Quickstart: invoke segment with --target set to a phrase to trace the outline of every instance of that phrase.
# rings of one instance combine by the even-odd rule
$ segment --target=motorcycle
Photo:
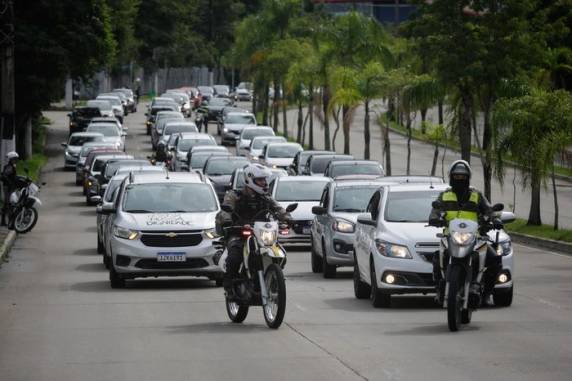
[[[502,229],[502,222],[499,220],[483,222],[480,227],[477,222],[465,219],[453,219],[448,225],[448,232],[436,234],[440,240],[439,261],[442,275],[445,282],[445,288],[442,299],[443,307],[447,309],[447,318],[449,330],[453,332],[458,331],[462,324],[469,324],[472,318],[472,314],[481,304],[484,288],[483,275],[487,269],[485,263],[488,251],[492,249],[496,252],[499,245],[499,231],[492,240],[487,234],[488,231]],[[503,204],[496,204],[492,207],[494,212],[500,212],[504,208]],[[440,209],[440,202],[434,201],[433,208]],[[446,226],[443,217],[441,226]]]
[[[21,234],[31,231],[37,222],[38,218],[38,209],[42,204],[39,198],[39,188],[29,177],[23,176],[17,176],[16,181],[17,190],[11,193],[9,200],[9,226],[14,228],[15,231]]]
[[[250,306],[262,306],[265,322],[269,328],[276,329],[282,324],[286,307],[286,288],[283,270],[286,263],[286,252],[277,240],[279,230],[285,230],[272,217],[268,211],[262,211],[257,214],[264,214],[265,218],[255,219],[254,225],[232,226],[224,228],[225,241],[229,236],[235,236],[239,234],[243,242],[243,261],[240,268],[238,278],[233,281],[232,292],[225,292],[226,309],[230,320],[236,323],[241,323],[246,319]],[[226,247],[218,263],[225,272],[227,252]],[[291,204],[286,209],[287,213],[297,209],[298,204]],[[223,204],[222,209],[229,213],[233,212],[231,207]]]

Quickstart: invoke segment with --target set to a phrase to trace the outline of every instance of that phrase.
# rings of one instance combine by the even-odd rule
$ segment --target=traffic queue
[[[224,207],[223,201],[229,192],[241,192],[245,185],[245,168],[255,162],[268,169],[268,195],[291,214],[290,226],[276,227],[274,241],[260,240],[259,246],[268,245],[271,263],[284,268],[288,246],[310,247],[311,272],[334,279],[339,268],[353,268],[354,293],[357,299],[370,299],[373,306],[389,308],[393,297],[404,294],[436,294],[436,263],[447,281],[446,294],[454,285],[454,298],[436,298],[441,305],[454,304],[455,312],[448,318],[451,330],[470,321],[470,313],[485,300],[471,298],[477,287],[481,297],[488,281],[493,303],[498,306],[511,306],[513,294],[513,250],[510,238],[499,223],[492,224],[488,231],[470,230],[471,224],[463,222],[454,226],[443,216],[447,226],[428,226],[428,219],[440,194],[450,189],[442,178],[429,176],[385,176],[381,163],[323,150],[306,150],[298,143],[289,142],[268,126],[261,126],[243,101],[253,99],[244,85],[231,94],[228,86],[199,86],[168,90],[146,105],[145,133],[154,152],[153,156],[141,157],[129,152],[123,118],[138,107],[130,89],[118,89],[100,96],[70,114],[70,135],[65,147],[64,168],[75,171],[75,185],[82,186],[86,204],[97,207],[97,249],[108,272],[111,288],[124,288],[132,278],[181,276],[206,277],[221,287],[225,268],[225,239],[216,229],[215,218]],[[479,264],[471,274],[459,275],[461,284],[449,280],[449,273],[463,257],[446,259],[451,265],[443,264],[444,253],[456,245],[467,248],[471,239],[472,245],[466,257]],[[272,312],[270,285],[253,291],[262,300],[253,304],[263,306],[268,325],[275,328],[280,325],[284,308]],[[227,311],[233,321],[243,321],[249,304],[227,296]],[[514,215],[494,205],[496,220],[507,223],[514,219]],[[491,277],[483,255],[492,257],[499,267]]]

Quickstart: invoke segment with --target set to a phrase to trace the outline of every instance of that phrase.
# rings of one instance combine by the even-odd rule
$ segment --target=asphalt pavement
[[[47,113],[54,123],[50,128],[48,151],[51,157],[45,172],[39,223],[32,232],[19,237],[12,251],[10,261],[0,268],[0,380],[82,381],[151,380],[522,380],[569,380],[572,373],[572,276],[572,257],[516,245],[516,293],[513,306],[506,308],[490,308],[477,311],[470,326],[457,333],[448,332],[445,311],[434,306],[431,296],[394,297],[391,309],[374,309],[368,301],[354,299],[350,269],[342,270],[338,279],[327,280],[311,272],[308,250],[290,250],[286,270],[288,295],[285,322],[278,331],[266,328],[260,307],[253,307],[243,325],[231,323],[226,314],[222,289],[207,280],[189,278],[129,280],[126,290],[111,290],[108,275],[96,250],[95,207],[86,207],[79,187],[74,186],[74,173],[62,171],[63,153],[59,145],[67,135],[65,113]],[[128,126],[127,149],[142,158],[151,152],[149,138],[144,135],[143,110],[141,106],[139,113],[125,118]]]

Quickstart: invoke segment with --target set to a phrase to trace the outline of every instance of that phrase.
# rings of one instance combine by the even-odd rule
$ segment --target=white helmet
[[[268,180],[272,174],[270,169],[260,164],[250,164],[244,168],[245,187],[247,187],[259,194],[266,194],[268,191]],[[261,180],[263,179],[265,183],[261,185],[257,184],[257,180]]]
[[[19,156],[17,152],[13,151],[9,152],[6,155],[7,160],[9,161],[13,159],[19,159]]]
[[[463,174],[467,174],[469,179],[472,177],[472,171],[470,165],[467,161],[463,160],[457,160],[450,165],[448,174],[450,179],[453,171],[458,172]]]

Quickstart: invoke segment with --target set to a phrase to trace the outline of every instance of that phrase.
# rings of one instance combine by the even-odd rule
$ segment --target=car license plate
[[[311,226],[304,226],[303,229],[303,234],[311,234]]]
[[[162,252],[157,254],[157,261],[160,262],[185,262],[186,260],[186,254],[183,252]]]

